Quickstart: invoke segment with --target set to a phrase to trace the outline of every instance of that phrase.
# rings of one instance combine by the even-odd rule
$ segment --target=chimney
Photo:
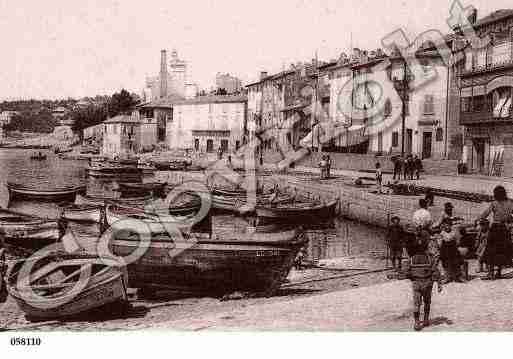
[[[268,76],[268,72],[266,71],[261,71],[260,74],[260,80],[262,80],[266,77]]]
[[[160,76],[160,98],[164,98],[167,97],[167,91],[168,87],[167,80],[168,76],[167,69],[167,59],[166,50],[161,50],[161,55]]]

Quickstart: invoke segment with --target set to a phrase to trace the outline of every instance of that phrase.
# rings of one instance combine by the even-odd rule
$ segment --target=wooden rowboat
[[[83,204],[79,205],[75,204],[68,204],[70,205],[60,206],[62,213],[62,217],[67,220],[73,221],[84,222],[92,222],[99,223],[101,220],[101,208],[104,206],[98,205],[93,205]]]
[[[192,223],[189,222],[190,216],[173,216],[166,214],[147,213],[144,209],[115,205],[108,205],[106,208],[106,216],[108,225],[120,230],[127,230],[131,232],[158,234],[166,233],[171,229],[189,227]]]
[[[42,257],[17,262],[8,273],[7,280],[7,286],[9,293],[16,301],[19,306],[26,314],[27,319],[35,321],[66,318],[111,304],[118,304],[122,307],[127,305],[127,275],[126,268],[117,261],[113,259],[84,254],[50,253]]]
[[[161,182],[136,183],[135,183],[122,182],[118,183],[119,187],[119,191],[124,195],[131,195],[135,194],[140,195],[148,195],[152,194],[160,195],[164,195],[167,184],[166,182],[161,183]]]
[[[35,216],[4,209],[0,209],[0,227],[7,242],[19,245],[25,247],[36,248],[40,248],[51,243],[54,243],[59,240],[61,232],[59,229],[59,223],[55,220],[49,220]]]
[[[237,291],[254,292],[267,295],[273,294],[285,280],[299,251],[306,244],[306,239],[299,230],[294,230],[271,233],[259,233],[235,235],[231,238],[206,238],[202,236],[194,237],[194,234],[180,238],[172,238],[168,236],[154,237],[142,256],[128,266],[129,283],[131,287],[139,288],[148,293],[159,288],[194,294],[202,293],[220,295]],[[126,256],[133,252],[140,244],[139,240],[115,236],[111,242],[111,253],[120,256]]]
[[[42,189],[34,187],[29,187],[19,184],[8,182],[7,185],[10,200],[19,199],[31,200],[46,201],[74,201],[77,194],[86,192],[87,187],[85,185],[61,188],[46,189]]]
[[[229,211],[240,212],[242,209],[247,207],[247,196],[225,196],[212,193],[211,197],[212,203],[212,207],[215,209]],[[292,201],[292,196],[288,194],[283,193],[278,195],[274,200],[275,203],[279,203],[283,204]],[[270,201],[274,197],[274,193],[268,194],[261,194],[257,195],[257,204],[264,204]]]
[[[334,217],[336,213],[339,202],[339,200],[337,199],[324,204],[315,204],[311,202],[297,202],[282,204],[277,203],[260,205],[256,205],[256,212],[258,217],[269,218],[280,220],[297,221],[301,220],[312,221],[317,221],[321,218],[326,219]]]
[[[93,205],[104,206],[109,203],[121,204],[123,205],[139,207],[140,206],[144,206],[147,201],[151,200],[150,196],[127,197],[119,198],[121,197],[106,196],[84,195],[78,194],[75,200],[75,204],[80,205]]]

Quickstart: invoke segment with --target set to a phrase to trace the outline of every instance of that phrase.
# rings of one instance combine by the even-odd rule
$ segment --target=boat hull
[[[10,291],[11,296],[13,297],[22,311],[26,313],[27,318],[32,321],[71,317],[79,314],[85,312],[108,305],[108,304],[127,301],[126,285],[123,279],[123,275],[120,273],[87,289],[73,298],[70,302],[50,308],[40,308],[40,302],[28,300],[18,293]],[[51,306],[51,303],[45,303],[46,306]]]
[[[299,251],[305,242],[300,240],[294,241],[290,240],[281,242],[233,241],[226,242],[213,240],[209,241],[200,241],[191,245],[189,241],[163,242],[153,242],[143,256],[133,263],[128,265],[129,286],[136,288],[160,288],[194,294],[206,293],[220,295],[237,291],[244,291],[260,293],[271,295],[285,280]],[[119,256],[126,256],[133,252],[138,243],[133,241],[115,239],[111,245],[112,252]]]
[[[9,198],[11,200],[33,200],[49,202],[68,201],[74,201],[77,194],[86,192],[86,186],[81,186],[67,189],[45,190],[41,190],[8,184]]]
[[[73,206],[71,207],[64,207],[62,215],[64,219],[72,221],[83,222],[94,222],[99,223],[101,219],[101,211],[100,206]]]
[[[322,219],[335,217],[339,201],[337,200],[329,203],[323,206],[317,206],[310,208],[279,208],[268,206],[256,206],[256,212],[258,217],[275,219],[285,221],[293,220],[294,221],[303,220],[311,222],[312,221],[318,221]]]

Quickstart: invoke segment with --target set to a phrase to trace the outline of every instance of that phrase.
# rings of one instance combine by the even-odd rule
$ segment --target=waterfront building
[[[172,117],[167,126],[167,142],[170,148],[192,149],[198,152],[213,152],[221,148],[225,151],[234,151],[242,145],[246,122],[247,97],[230,95],[217,96],[209,95],[187,100],[177,101],[172,104]]]
[[[513,159],[513,109],[512,105],[513,93],[513,9],[511,10],[498,10],[475,22],[473,26],[477,34],[481,38],[489,37],[490,41],[486,47],[478,48],[467,47],[465,55],[465,61],[458,66],[458,75],[460,83],[460,124],[464,126],[463,151],[462,161],[466,163],[469,170],[483,174],[509,176],[513,176],[513,168],[510,164]]]
[[[4,111],[0,112],[0,141],[2,141],[4,136],[4,126],[10,123],[13,117],[14,116],[18,114],[18,112],[16,111]]]
[[[228,94],[232,94],[241,92],[242,88],[242,83],[240,79],[227,73],[225,74],[221,73],[217,73],[215,81],[217,90],[224,89],[227,93]]]

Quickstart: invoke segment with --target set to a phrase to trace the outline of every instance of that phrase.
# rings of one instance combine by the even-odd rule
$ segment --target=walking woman
[[[496,186],[493,192],[494,200],[486,210],[481,214],[480,219],[487,219],[490,214],[492,214],[492,222],[490,228],[486,246],[483,255],[483,260],[488,264],[488,275],[482,279],[491,280],[500,278],[502,267],[511,264],[513,252],[512,250],[511,237],[509,226],[513,219],[513,201],[507,198],[506,189],[502,186]],[[497,274],[493,273],[496,266],[497,268]]]

